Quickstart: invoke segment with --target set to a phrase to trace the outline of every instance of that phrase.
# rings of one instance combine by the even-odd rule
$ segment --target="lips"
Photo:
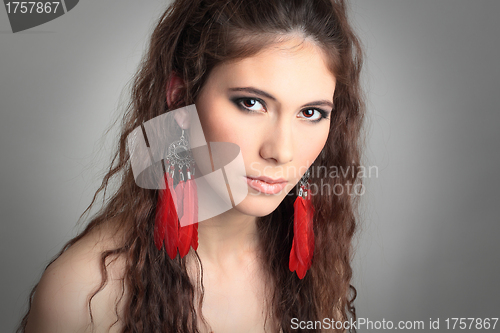
[[[288,182],[282,178],[277,179],[273,179],[268,177],[263,176],[259,177],[253,177],[245,176],[248,185],[255,190],[261,192],[265,194],[276,194],[282,191],[285,187]]]

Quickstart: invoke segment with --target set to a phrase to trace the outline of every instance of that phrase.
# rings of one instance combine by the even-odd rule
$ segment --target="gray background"
[[[354,283],[360,293],[356,303],[358,316],[373,320],[424,320],[427,332],[429,318],[441,318],[441,331],[447,317],[500,317],[500,271],[498,267],[499,205],[500,133],[497,129],[500,116],[498,103],[500,68],[497,61],[500,57],[500,1],[444,1],[387,1],[357,0],[352,3],[353,21],[366,47],[367,57],[364,78],[368,100],[366,165],[378,166],[379,175],[365,180],[367,189],[362,208],[363,225],[356,242]],[[0,212],[1,286],[0,319],[1,331],[11,333],[25,310],[28,294],[48,262],[83,226],[75,224],[101,182],[116,135],[116,127],[105,137],[104,131],[118,115],[126,95],[120,95],[136,69],[154,21],[164,9],[165,1],[96,1],[81,1],[69,14],[22,33],[12,34],[5,10],[0,8],[0,121],[1,183]]]

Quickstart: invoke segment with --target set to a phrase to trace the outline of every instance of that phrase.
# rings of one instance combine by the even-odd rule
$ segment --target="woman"
[[[347,20],[344,0],[176,0],[161,17],[153,33],[148,52],[135,79],[128,111],[125,116],[118,149],[111,167],[96,195],[107,188],[111,180],[120,176],[118,189],[80,235],[69,241],[58,256],[49,265],[30,296],[30,308],[18,331],[35,332],[71,332],[75,331],[118,332],[254,332],[326,331],[331,327],[293,327],[297,321],[346,320],[355,316],[353,304],[355,290],[351,285],[351,241],[356,225],[356,197],[351,188],[360,182],[355,172],[328,173],[330,169],[356,170],[360,161],[359,141],[363,112],[359,78],[362,59],[360,45]],[[192,226],[189,246],[169,242],[176,237],[164,223],[178,223],[177,216],[166,218],[161,213],[175,194],[181,181],[165,174],[166,185],[160,191],[139,187],[131,164],[130,135],[149,121],[169,112],[194,104],[207,142],[226,142],[238,145],[243,159],[247,196],[228,210]],[[177,136],[190,127],[189,118],[180,113],[175,118],[177,128],[167,135]]]

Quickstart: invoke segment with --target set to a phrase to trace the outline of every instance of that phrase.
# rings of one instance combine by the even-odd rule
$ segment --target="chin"
[[[279,205],[284,198],[283,196],[269,196],[261,194],[257,195],[249,195],[241,202],[234,208],[243,214],[258,217],[260,217],[268,215],[274,211]]]

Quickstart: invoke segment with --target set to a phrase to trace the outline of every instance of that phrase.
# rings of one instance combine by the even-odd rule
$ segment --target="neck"
[[[219,265],[232,260],[238,260],[242,257],[254,253],[257,247],[257,238],[256,217],[242,214],[235,209],[231,209],[225,213],[199,223],[198,228],[198,235],[199,243],[197,253],[203,261]]]

